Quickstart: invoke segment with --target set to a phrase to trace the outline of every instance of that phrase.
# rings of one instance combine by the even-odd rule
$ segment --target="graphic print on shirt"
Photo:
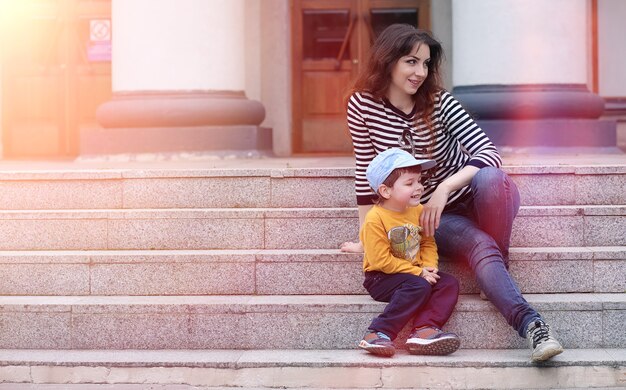
[[[388,235],[392,254],[396,257],[405,259],[412,262],[416,257],[419,251],[419,247],[421,239],[421,234],[422,228],[411,224],[406,224],[403,226],[398,226],[389,230]]]
[[[402,134],[402,135],[398,137],[398,142],[400,146],[400,149],[404,150],[411,154],[413,156],[415,156],[415,144],[410,131],[406,129],[405,128]]]

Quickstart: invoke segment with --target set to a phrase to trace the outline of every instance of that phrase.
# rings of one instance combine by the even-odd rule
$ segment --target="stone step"
[[[399,389],[403,388],[436,389],[526,389],[623,388],[626,384],[626,349],[590,349],[566,350],[548,362],[536,366],[528,361],[528,349],[495,350],[466,349],[444,357],[414,356],[402,351],[390,359],[377,358],[359,350],[248,350],[112,351],[101,350],[85,351],[38,350],[34,351],[0,350],[0,389],[23,390],[29,389],[48,390],[74,389],[89,390],[134,390],[150,388],[154,390],[231,389],[305,388],[310,389]]]
[[[145,209],[123,210],[0,210],[0,250],[168,249],[313,249],[338,248],[341,243],[357,236],[358,217],[356,208],[332,208],[286,209],[253,208],[249,209]],[[626,246],[626,205],[601,206],[523,206],[515,221],[511,239],[512,247],[575,246]]]
[[[0,315],[3,330],[0,334],[0,348],[21,349],[340,349],[353,349],[372,319],[382,311],[385,305],[364,295],[327,295],[301,296],[192,296],[120,297],[112,296],[70,297],[0,297]],[[566,348],[626,348],[626,294],[573,294],[526,294],[526,298],[552,326],[554,332]],[[518,336],[489,302],[481,301],[476,295],[462,295],[446,329],[456,332],[462,340],[462,348],[526,348],[526,341]],[[397,337],[399,345],[407,338],[408,328]]]
[[[96,384],[42,384],[6,383],[0,385],[0,390],[147,390],[231,390],[235,389],[248,390],[259,390],[276,389],[276,387],[240,386],[205,386],[199,387],[194,385],[178,384],[161,384],[157,385],[153,384]],[[317,387],[301,387],[303,386],[292,387],[280,386],[279,389],[286,390],[308,389],[309,390],[328,390],[328,387],[321,388]],[[581,387],[546,387],[549,389],[561,389],[565,390],[584,389],[589,389],[588,384]],[[602,387],[593,387],[594,390],[624,390],[623,387],[608,386],[610,387],[600,386]],[[252,382],[258,383],[261,382],[273,383],[277,380],[263,380],[257,379]],[[369,389],[369,386],[360,388],[351,387],[342,389],[346,390]],[[387,390],[400,390],[400,388],[393,387],[383,387]],[[260,374],[263,375],[276,375],[271,371]],[[447,384],[439,388],[444,389],[451,389]],[[522,388],[518,387],[515,389],[530,390],[525,387]],[[69,371],[68,374],[75,375],[75,371]],[[577,381],[577,383],[588,383],[585,381]],[[508,389],[501,386],[497,389]],[[177,370],[169,370],[171,374]],[[431,387],[428,389],[436,389],[437,387]],[[214,370],[210,368],[210,373]]]
[[[80,209],[193,208],[257,208],[261,207],[284,208],[355,207],[353,165],[334,168],[263,168],[262,160],[257,168],[233,169],[108,169],[104,170],[74,169],[51,171],[0,171],[0,202],[4,209]],[[624,164],[602,165],[589,165],[505,166],[504,170],[510,174],[518,185],[524,205],[577,205],[626,204],[626,159]]]
[[[145,250],[110,251],[0,251],[0,295],[263,295],[317,294],[322,295],[351,294],[367,294],[362,285],[362,255],[342,253],[335,249],[306,249],[300,250]],[[612,292],[626,292],[626,246],[616,247],[568,247],[512,248],[510,258],[510,271],[523,293]],[[478,289],[468,265],[442,258],[439,269],[453,274],[461,281],[461,293],[478,293]]]

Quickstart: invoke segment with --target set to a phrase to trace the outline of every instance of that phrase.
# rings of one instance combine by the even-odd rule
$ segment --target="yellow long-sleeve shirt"
[[[367,214],[360,232],[360,239],[364,246],[364,252],[363,267],[364,271],[379,271],[387,274],[408,273],[420,276],[423,267],[438,267],[438,254],[434,237],[419,237],[419,217],[423,209],[422,205],[407,208],[404,212],[397,212],[386,209],[376,204]],[[406,242],[402,243],[393,250],[390,241],[389,234],[390,230],[397,227],[408,227],[405,231],[408,235]]]

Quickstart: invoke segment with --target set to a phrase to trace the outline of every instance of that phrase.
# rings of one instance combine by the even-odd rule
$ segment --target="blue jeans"
[[[501,170],[493,167],[486,167],[479,170],[471,182],[472,197],[444,210],[435,237],[440,255],[454,261],[463,260],[468,263],[475,275],[480,288],[512,327],[516,330],[521,337],[526,337],[525,332],[529,323],[540,316],[526,301],[508,271],[508,262],[510,239],[513,221],[520,207],[520,198],[518,189],[511,179]]]
[[[365,279],[363,285],[369,293],[371,297],[380,302],[389,302],[382,313],[372,321],[368,329],[384,333],[394,340],[403,327],[412,319],[413,321],[412,327],[432,326],[440,328],[447,322],[458,300],[459,284],[456,278],[443,272],[438,273],[440,278],[435,285],[431,285],[424,278],[411,274],[403,273],[391,274],[375,271],[365,272]]]

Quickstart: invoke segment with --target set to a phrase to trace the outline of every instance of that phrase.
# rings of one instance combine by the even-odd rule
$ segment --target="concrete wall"
[[[598,7],[599,75],[599,92],[602,97],[626,97],[626,44],[624,41],[626,37],[626,1],[622,0],[598,0]]]
[[[452,78],[453,61],[452,38],[452,0],[433,0],[430,7],[431,11],[431,22],[433,34],[438,41],[441,42],[445,56],[445,60],[442,66],[442,79],[444,87],[448,90],[453,89]]]
[[[3,71],[2,67],[3,61],[2,39],[0,36],[0,159],[4,157],[3,142],[4,137],[3,118],[3,76],[2,78]]]
[[[291,13],[289,0],[262,0],[260,10],[261,49],[260,54],[261,74],[259,79],[261,84],[261,101],[264,105],[266,110],[266,118],[262,125],[273,128],[273,145],[274,153],[278,156],[289,156],[292,152],[292,127],[293,120],[292,113],[292,73],[291,50]]]
[[[515,1],[489,0],[453,0],[453,29],[454,60],[457,65],[453,69],[453,85],[507,84],[543,84],[548,83],[587,84],[587,33],[588,29],[587,10],[587,0],[537,0]]]
[[[245,20],[238,23],[244,23],[245,45],[245,93],[248,98],[261,101],[261,43],[262,39],[261,32],[261,0],[245,0]]]
[[[3,71],[2,67],[3,61],[3,47],[4,37],[0,35],[0,159],[4,157],[3,142],[4,137],[3,118],[3,76]],[[6,0],[0,0],[0,12],[4,12],[8,6]],[[0,14],[0,34],[3,34],[5,30],[5,26],[1,25],[4,21]]]
[[[215,90],[245,91],[245,86],[245,37],[244,28],[231,28],[244,22],[244,0],[174,0],[112,0],[112,17],[115,22],[113,33],[113,91]],[[219,35],[219,40],[207,38]]]

